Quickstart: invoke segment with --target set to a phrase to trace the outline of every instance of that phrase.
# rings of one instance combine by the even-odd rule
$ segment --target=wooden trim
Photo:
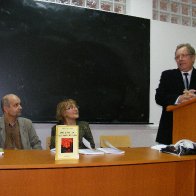
[[[193,98],[192,100],[176,105],[171,105],[167,106],[167,111],[173,111],[183,107],[185,107],[194,103],[196,103],[196,98]]]

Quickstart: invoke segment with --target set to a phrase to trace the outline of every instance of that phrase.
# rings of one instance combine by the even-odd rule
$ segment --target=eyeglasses
[[[193,54],[180,54],[182,55],[175,56],[175,60],[177,61],[181,59],[185,58]]]
[[[71,106],[67,108],[65,109],[68,110],[79,109],[79,106]]]

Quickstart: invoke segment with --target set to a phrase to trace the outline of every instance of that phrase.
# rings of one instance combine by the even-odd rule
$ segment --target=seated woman
[[[88,123],[83,121],[79,121],[77,120],[79,117],[79,112],[77,104],[75,100],[71,99],[66,99],[58,104],[57,107],[56,114],[56,118],[58,122],[57,125],[78,125],[79,127],[79,149],[81,149],[86,148],[82,141],[83,136],[87,141],[91,142],[90,143],[92,148],[95,148],[95,145],[93,137]],[[51,140],[50,149],[55,148],[55,143],[56,129],[56,125],[52,127],[51,134]]]

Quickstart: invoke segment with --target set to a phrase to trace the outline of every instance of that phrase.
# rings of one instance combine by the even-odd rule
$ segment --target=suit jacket
[[[33,127],[32,122],[28,119],[20,117],[19,116],[18,120],[20,132],[21,140],[23,147],[23,149],[42,149],[41,144],[41,142],[38,137],[34,128]],[[0,117],[0,147],[3,148],[4,148],[4,145],[6,137],[5,126],[4,117]]]
[[[84,121],[77,121],[77,125],[79,126],[79,149],[83,149],[86,148],[82,141],[83,136],[88,142],[90,142],[92,148],[95,148],[95,145],[93,137],[88,123]],[[56,125],[52,127],[51,136],[50,149],[55,148],[55,143],[56,129]],[[62,125],[62,123],[58,123],[57,125]]]
[[[162,73],[159,85],[157,89],[156,88],[156,93],[155,97],[156,103],[162,106],[162,113],[159,125],[156,141],[163,144],[167,144],[167,145],[172,143],[172,138],[173,120],[173,116],[172,112],[167,112],[165,108],[169,105],[174,105],[177,99],[183,92],[185,88],[182,75],[179,69],[174,69],[172,70],[167,70],[163,72]],[[193,67],[189,89],[196,89],[196,69],[194,68]]]

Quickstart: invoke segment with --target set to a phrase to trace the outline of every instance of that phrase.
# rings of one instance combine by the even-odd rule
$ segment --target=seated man
[[[17,96],[13,94],[8,94],[3,97],[1,101],[1,105],[4,116],[0,117],[0,147],[6,149],[42,149],[41,144],[41,142],[38,137],[34,128],[33,127],[32,122],[28,119],[20,117],[22,109],[21,104],[20,98]]]

